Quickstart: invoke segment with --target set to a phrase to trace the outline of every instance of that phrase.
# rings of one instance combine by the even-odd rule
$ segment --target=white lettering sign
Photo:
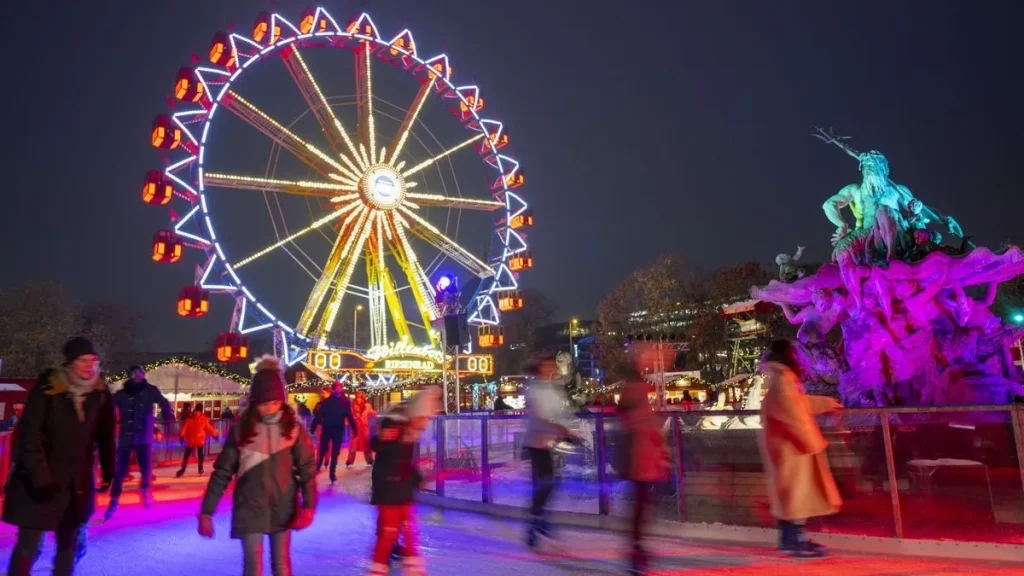
[[[381,345],[370,348],[365,355],[368,359],[375,361],[401,356],[417,356],[429,359],[437,363],[444,362],[444,356],[441,351],[436,349],[431,346],[417,346],[402,342],[395,343],[393,342],[386,345]]]

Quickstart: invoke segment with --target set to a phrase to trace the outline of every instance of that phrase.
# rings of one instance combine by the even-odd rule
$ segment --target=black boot
[[[175,475],[177,478],[181,478],[185,473],[185,468],[180,468],[175,474]]]
[[[779,538],[778,549],[781,551],[790,552],[796,550],[797,540],[797,535],[796,526],[791,522],[783,520],[778,520]]]
[[[798,558],[815,558],[824,556],[826,552],[825,548],[821,545],[809,539],[807,536],[803,526],[793,524],[795,539],[794,547],[792,551],[792,556]]]

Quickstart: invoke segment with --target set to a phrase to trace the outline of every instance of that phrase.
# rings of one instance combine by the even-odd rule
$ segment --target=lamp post
[[[574,331],[579,322],[578,318],[574,317],[570,319],[569,326],[569,338],[570,354],[575,364],[576,357],[575,350],[573,345],[573,341]]]
[[[353,312],[353,341],[352,348],[355,349],[357,348],[356,343],[357,328],[358,318],[357,313],[363,309],[363,306],[361,305],[357,305]]]

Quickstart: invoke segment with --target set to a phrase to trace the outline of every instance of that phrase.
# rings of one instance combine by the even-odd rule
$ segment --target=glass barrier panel
[[[424,480],[420,488],[422,491],[436,493],[436,445],[437,440],[436,436],[439,423],[443,421],[439,418],[433,418],[429,422],[426,428],[420,437],[414,454],[415,464]]]
[[[482,434],[480,418],[452,418],[439,421],[445,432],[445,452],[442,467],[445,497],[463,500],[482,501],[483,488],[480,462]]]
[[[768,495],[764,477],[757,437],[760,427],[760,418],[755,414],[733,414],[727,412],[679,412],[683,464],[685,521],[695,523],[717,523],[740,526],[774,527],[775,523],[769,512]]]
[[[1011,411],[893,413],[889,415],[894,464],[900,488],[899,494],[904,536],[912,538],[1020,544],[1024,542],[1024,497]]]
[[[530,461],[524,450],[523,442],[526,428],[526,419],[517,417],[492,417],[488,424],[488,461],[490,469],[492,502],[505,506],[529,507],[532,483]]]
[[[817,417],[819,426],[829,444],[826,454],[831,471],[844,504],[838,514],[809,520],[808,531],[886,537],[895,537],[895,526],[889,484],[883,435],[879,412],[841,412]]]

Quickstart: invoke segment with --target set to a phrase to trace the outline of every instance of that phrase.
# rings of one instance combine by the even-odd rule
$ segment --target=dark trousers
[[[151,485],[152,477],[152,465],[151,454],[152,446],[148,444],[133,445],[128,443],[118,445],[117,458],[114,477],[110,493],[111,499],[118,499],[123,491],[123,484],[128,474],[132,452],[135,454],[141,475],[141,487],[142,491],[148,491]]]
[[[292,576],[292,566],[290,556],[290,544],[291,530],[287,530],[269,535],[271,551],[271,566],[273,576]],[[264,540],[268,535],[260,534],[247,534],[242,537],[243,555],[243,576],[263,576],[263,556]]]
[[[338,460],[345,434],[344,428],[338,429],[333,429],[321,428],[320,447],[318,456],[317,469],[323,468],[328,452],[328,448],[330,451],[330,472],[333,478],[337,468]]]
[[[535,521],[544,517],[546,506],[555,486],[553,457],[551,449],[533,448],[528,448],[531,462],[533,489],[531,507],[531,513]]]
[[[643,530],[647,522],[648,512],[648,507],[651,499],[652,489],[652,483],[646,482],[634,481],[635,506],[633,511],[631,541],[634,554],[643,554],[642,540],[643,536]]]
[[[72,576],[75,567],[78,542],[79,530],[84,527],[75,521],[74,504],[72,500],[65,512],[64,517],[56,533],[57,550],[54,559],[53,576]],[[46,531],[19,528],[16,543],[10,558],[8,572],[8,576],[29,576],[36,561],[40,555],[44,537]]]
[[[205,448],[201,446],[196,448],[189,447],[185,447],[181,467],[182,472],[187,468],[190,457],[195,452],[197,456],[198,464],[198,468],[200,472],[203,470],[205,457]]]

